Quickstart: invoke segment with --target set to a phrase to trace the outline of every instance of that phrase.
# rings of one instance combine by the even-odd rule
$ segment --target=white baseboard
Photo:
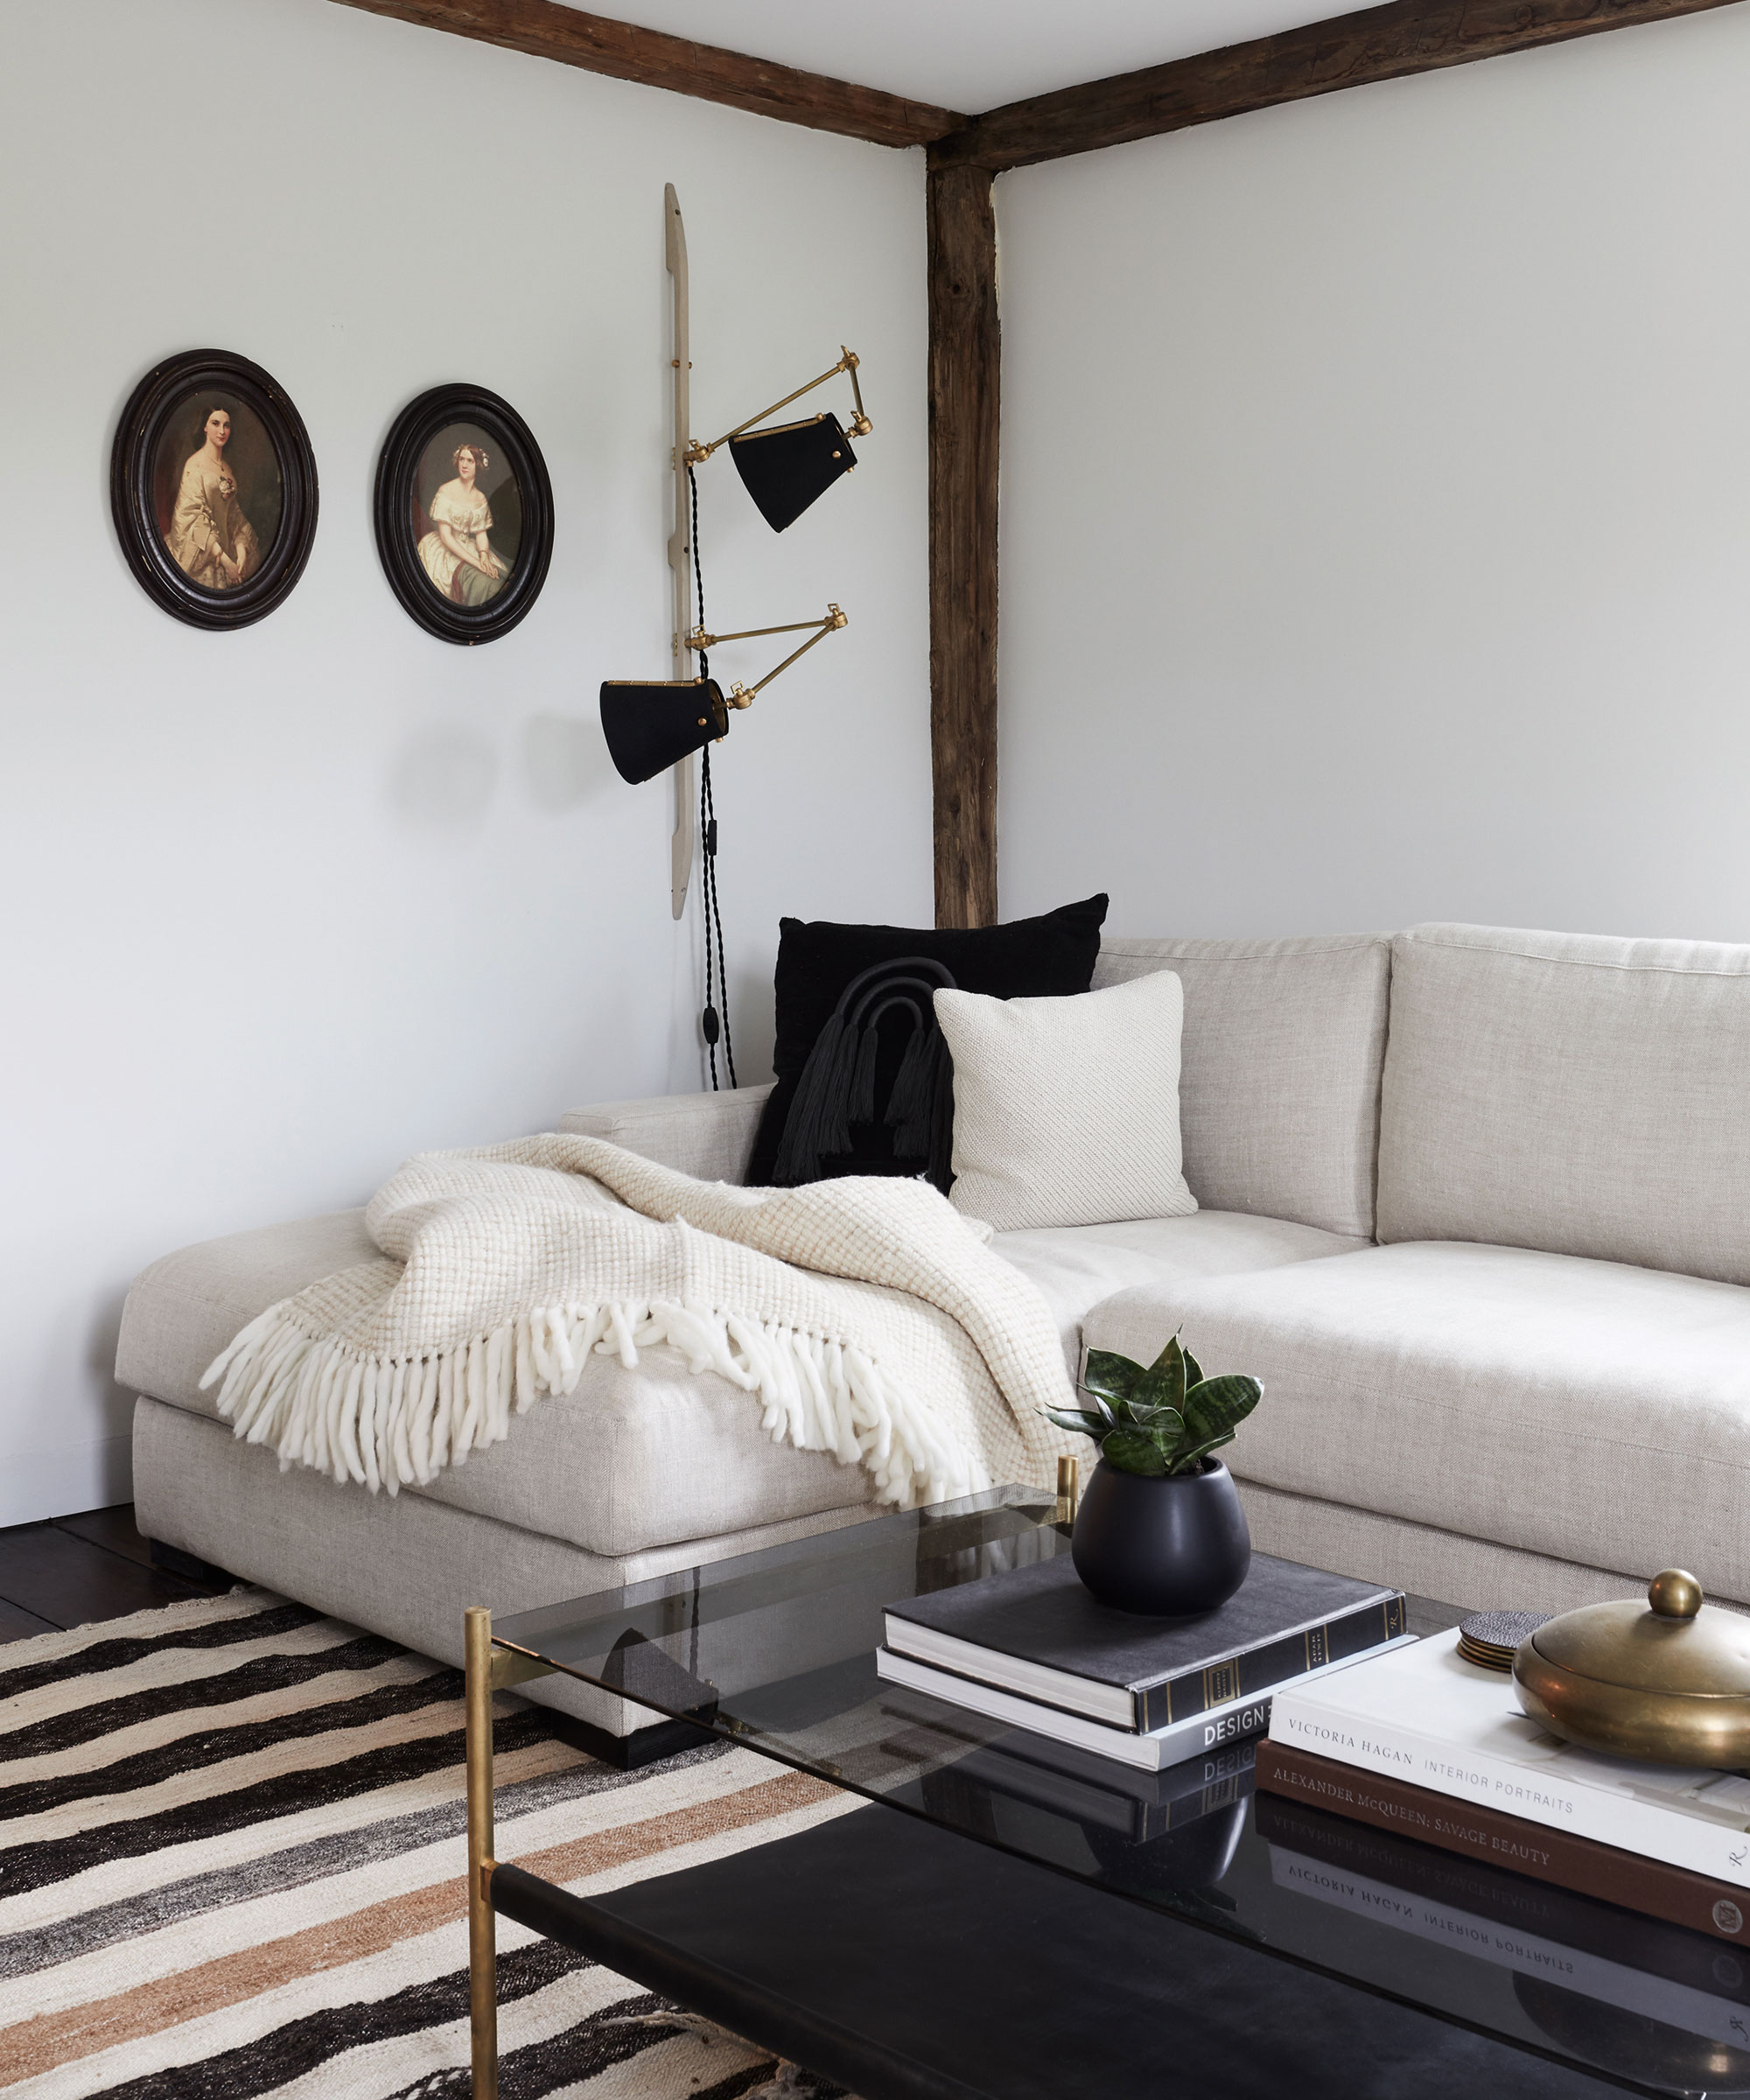
[[[108,1507],[132,1499],[131,1435],[130,1432],[82,1444],[0,1454],[0,1528]]]

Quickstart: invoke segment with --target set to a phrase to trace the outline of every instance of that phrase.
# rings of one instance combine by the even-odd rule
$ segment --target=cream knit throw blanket
[[[1074,1404],[1059,1338],[1043,1298],[934,1189],[919,1181],[863,1178],[773,1191],[703,1183],[592,1137],[550,1134],[482,1150],[419,1155],[404,1165],[370,1202],[366,1223],[383,1258],[337,1274],[270,1307],[239,1334],[203,1376],[240,1438],[272,1446],[281,1459],[393,1494],[507,1437],[511,1419],[544,1395],[574,1390],[593,1348],[635,1365],[640,1348],[665,1343],[755,1396],[771,1437],[867,1468],[879,1501],[901,1507],[949,1499],[1007,1479],[1046,1485],[1072,1439],[1040,1418],[1040,1407]]]

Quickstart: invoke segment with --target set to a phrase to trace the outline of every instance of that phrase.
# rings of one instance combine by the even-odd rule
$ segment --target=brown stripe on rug
[[[462,1736],[458,1674],[261,1592],[244,1590],[9,1647],[0,1684],[0,2083],[10,2100],[468,2100]],[[598,1889],[768,1840],[849,1806],[835,1788],[718,1742],[629,1774],[599,1764],[558,1741],[541,1708],[500,1701],[497,1852],[552,1880]],[[500,1921],[500,2051],[505,2100],[746,2100],[780,2080],[786,2100],[838,2094],[567,1950]]]
[[[159,1872],[142,1886],[142,1876],[116,1872],[107,1875],[102,1902],[76,1883],[58,1888],[54,1902],[40,1897],[34,1907],[40,1923],[0,1933],[0,1982],[55,1965],[158,1928],[250,1900],[267,1890],[280,1894],[464,1832],[465,1804],[447,1797],[447,1773],[439,1772],[417,1789],[424,1798],[444,1788],[437,1807],[410,1807],[405,1786],[386,1790],[360,1804],[365,1820],[337,1828],[330,1816],[321,1836],[280,1844],[278,1824],[252,1826],[233,1838],[153,1856]],[[495,1759],[496,1801],[500,1819],[628,1782],[628,1775],[604,1765],[580,1769],[578,1753],[556,1741],[536,1741],[518,1752]]]

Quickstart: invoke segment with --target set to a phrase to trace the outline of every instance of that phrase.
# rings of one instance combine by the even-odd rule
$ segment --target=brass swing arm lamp
[[[860,437],[871,434],[873,426],[864,408],[858,375],[858,354],[842,345],[841,360],[828,370],[752,416],[720,438],[702,446],[696,439],[690,440],[682,457],[691,465],[704,464],[722,446],[843,371],[850,374],[855,399],[855,413],[848,427],[851,433]]]
[[[765,687],[829,634],[845,627],[849,620],[836,603],[821,620],[721,634],[710,634],[696,626],[676,641],[676,648],[700,653],[721,642],[813,629],[807,640],[751,687],[737,682],[726,696],[714,678],[700,674],[685,680],[604,682],[600,690],[601,720],[609,751],[622,778],[634,785],[648,780],[728,734],[732,710],[745,710]]]
[[[724,634],[710,634],[696,626],[686,637],[686,648],[694,652],[706,651],[724,642],[814,629],[808,639],[751,687],[736,681],[725,698],[726,704],[741,710],[750,706],[756,695],[829,634],[844,628],[849,620],[836,603],[830,603],[826,615],[819,620],[793,623]]]

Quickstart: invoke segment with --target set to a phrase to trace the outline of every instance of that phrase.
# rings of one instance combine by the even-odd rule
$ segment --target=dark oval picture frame
[[[176,619],[210,631],[250,625],[276,609],[295,586],[309,558],[318,520],[318,488],[314,456],[302,418],[284,391],[263,368],[234,353],[208,347],[178,354],[154,367],[133,390],[118,424],[111,460],[111,504],[116,527],[130,568],[151,598]]]
[[[453,384],[431,388],[408,404],[395,419],[379,458],[373,509],[379,554],[390,587],[407,613],[427,632],[451,643],[472,647],[505,635],[528,614],[545,583],[553,546],[553,503],[545,460],[526,423],[501,397],[476,385]]]

